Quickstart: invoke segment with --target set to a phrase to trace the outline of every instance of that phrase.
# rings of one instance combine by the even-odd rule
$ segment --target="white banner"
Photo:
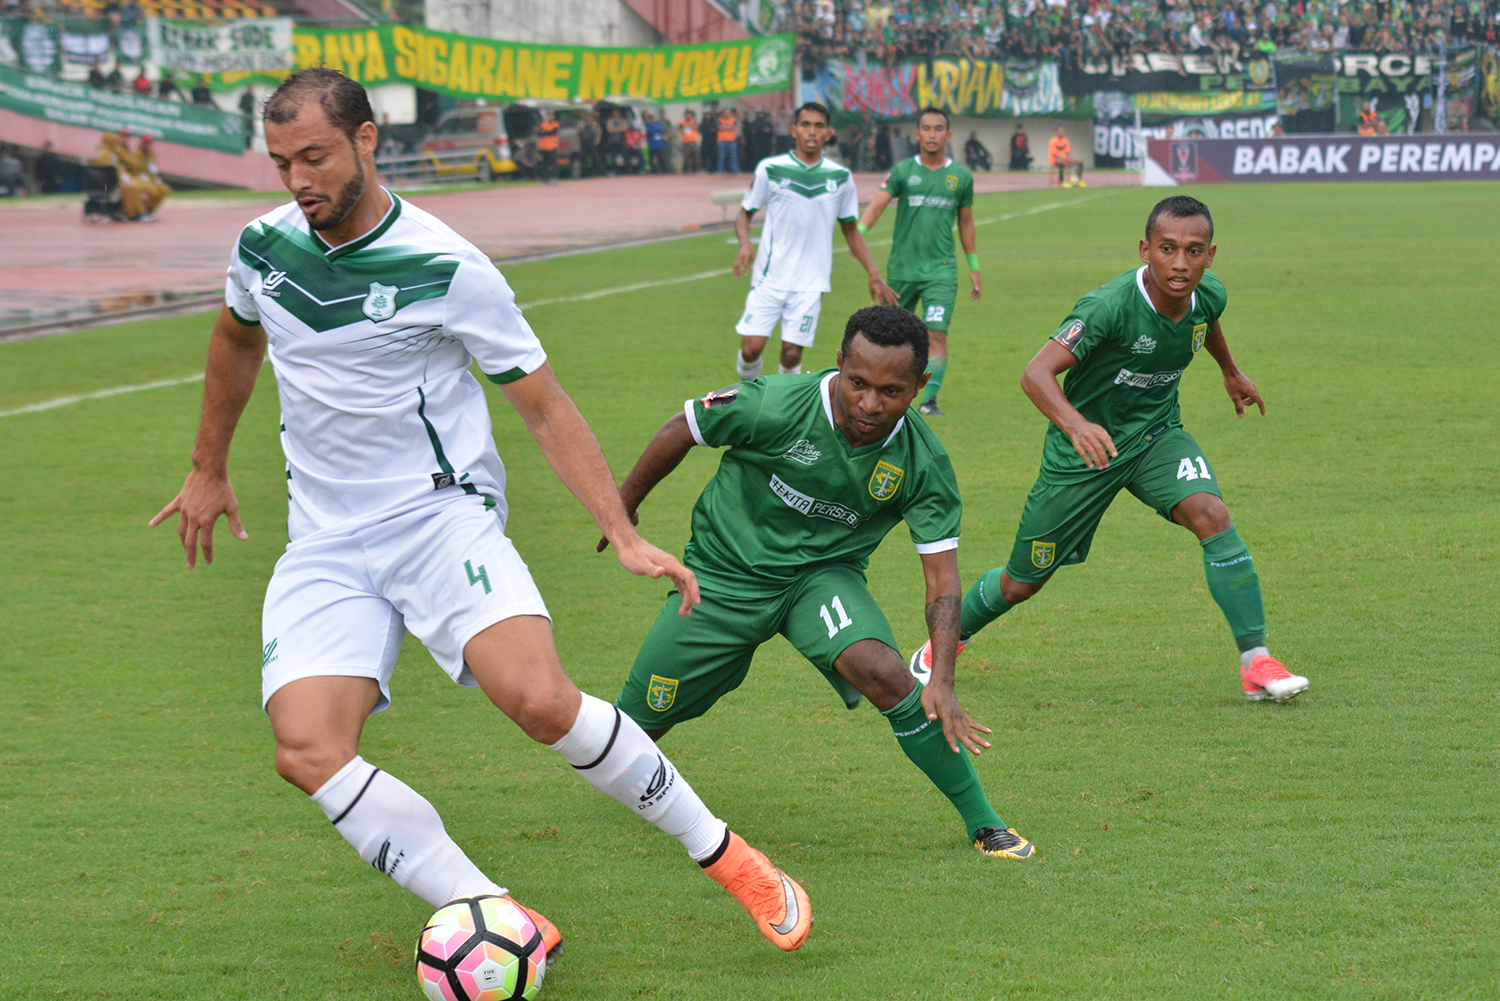
[[[153,18],[148,20],[149,43],[153,61],[164,69],[173,69],[195,74],[246,71],[276,72],[294,69],[293,18],[284,17],[228,22],[209,26]]]

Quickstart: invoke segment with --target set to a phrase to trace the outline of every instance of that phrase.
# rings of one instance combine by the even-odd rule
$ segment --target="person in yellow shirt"
[[[1059,126],[1054,136],[1049,140],[1048,147],[1049,163],[1058,173],[1060,187],[1071,187],[1074,183],[1081,188],[1087,186],[1082,177],[1082,161],[1071,157],[1071,146],[1063,127]],[[1069,167],[1076,169],[1076,182],[1070,182],[1065,178]]]
[[[537,127],[537,144],[541,162],[541,179],[543,184],[557,184],[558,149],[559,145],[560,125],[551,111],[543,111],[542,120]]]

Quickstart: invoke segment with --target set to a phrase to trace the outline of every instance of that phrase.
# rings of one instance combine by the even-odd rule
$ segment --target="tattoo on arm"
[[[956,595],[940,595],[927,603],[925,610],[925,620],[930,635],[935,635],[941,632],[952,631],[956,633],[960,624],[960,601]]]

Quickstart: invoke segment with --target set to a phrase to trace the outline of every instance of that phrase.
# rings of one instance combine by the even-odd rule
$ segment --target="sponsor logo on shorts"
[[[650,679],[647,696],[648,706],[653,710],[659,712],[665,712],[673,705],[679,682],[675,679],[658,676],[653,674]]]
[[[896,494],[904,475],[904,470],[881,459],[877,464],[868,483],[868,489],[872,497],[880,501],[888,500]]]
[[[268,643],[264,645],[263,652],[263,669],[267,667],[272,663],[276,662],[279,658],[277,651],[278,639],[273,639]]]
[[[1198,352],[1203,346],[1208,328],[1208,324],[1195,324],[1193,328],[1192,335],[1191,348],[1194,353]]]
[[[950,175],[945,178],[947,190],[956,190],[958,178],[955,176]]]
[[[393,316],[396,310],[396,297],[400,289],[395,286],[383,285],[377,282],[371,282],[369,292],[362,305],[362,311],[370,320],[378,322],[388,319]]]
[[[1082,319],[1073,319],[1062,329],[1055,334],[1052,339],[1056,341],[1071,352],[1082,340],[1086,331],[1086,325]]]
[[[790,507],[807,516],[821,518],[846,524],[851,528],[857,527],[862,517],[858,513],[837,503],[820,500],[800,492],[773,474],[769,482],[771,490]]]
[[[1157,341],[1146,335],[1142,335],[1134,344],[1131,349],[1132,353],[1139,354],[1149,353],[1155,350],[1157,346]]]
[[[1032,543],[1031,558],[1033,565],[1039,569],[1046,569],[1051,567],[1055,561],[1056,543],[1035,541]]]
[[[789,451],[784,454],[783,458],[809,466],[815,463],[821,456],[821,452],[813,446],[809,440],[803,439],[797,441]]]
[[[732,386],[710,392],[699,400],[704,409],[731,404],[737,399],[740,391],[740,383]],[[749,315],[747,312],[747,320]]]
[[[1170,384],[1178,380],[1183,373],[1181,369],[1169,372],[1151,373],[1137,373],[1122,367],[1114,381],[1116,385],[1127,385],[1137,388],[1150,388]]]

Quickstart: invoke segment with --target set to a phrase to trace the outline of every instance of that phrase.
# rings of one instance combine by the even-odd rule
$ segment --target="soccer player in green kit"
[[[651,628],[615,705],[657,740],[676,724],[701,716],[744,681],[757,646],[781,633],[823,674],[852,710],[863,694],[889,720],[902,751],[957,807],[973,847],[986,855],[1027,859],[1034,846],[1000,818],[987,799],[968,754],[982,753],[990,729],[970,719],[956,700],[953,683],[961,589],[956,560],[961,508],[956,478],[943,445],[910,406],[926,380],[928,337],[922,321],[895,305],[858,310],[846,326],[836,370],[763,377],[691,400],[652,439],[620,490],[631,518],[651,489],[675,468],[693,446],[726,447],[718,470],[695,504],[684,563],[697,573],[702,600],[689,617],[679,615],[680,599],[669,600]],[[936,661],[925,687],[909,674],[885,616],[868,590],[864,573],[869,557],[889,531],[904,519],[920,558],[926,581],[926,624]]]
[[[956,222],[968,264],[971,300],[980,300],[981,288],[973,215],[973,174],[947,156],[945,151],[952,136],[948,115],[941,110],[929,107],[918,114],[916,134],[920,155],[897,163],[857,224],[860,234],[873,227],[893,199],[898,201],[891,252],[887,264],[888,285],[900,296],[900,306],[921,316],[930,332],[929,376],[918,408],[922,414],[942,416],[936,399],[948,365],[947,335],[957,295],[957,275],[953,231]]]
[[[1214,259],[1213,224],[1207,206],[1188,196],[1173,196],[1158,203],[1150,214],[1139,252],[1144,265],[1085,295],[1026,368],[1021,387],[1049,421],[1040,473],[1026,503],[1008,565],[986,572],[964,597],[960,645],[1012,607],[1039,592],[1058,566],[1084,562],[1102,515],[1122,487],[1166,518],[1194,532],[1202,548],[1209,591],[1223,612],[1240,649],[1242,688],[1248,699],[1285,701],[1306,690],[1309,683],[1269,654],[1259,578],[1246,545],[1235,530],[1212,469],[1195,440],[1182,428],[1176,383],[1199,350],[1206,350],[1220,366],[1226,390],[1240,418],[1249,403],[1266,410],[1253,382],[1239,368],[1229,350],[1219,321],[1228,300],[1222,281],[1206,271]],[[911,670],[919,673],[930,659],[928,645],[912,656]],[[1057,377],[1068,373],[1061,389]]]

